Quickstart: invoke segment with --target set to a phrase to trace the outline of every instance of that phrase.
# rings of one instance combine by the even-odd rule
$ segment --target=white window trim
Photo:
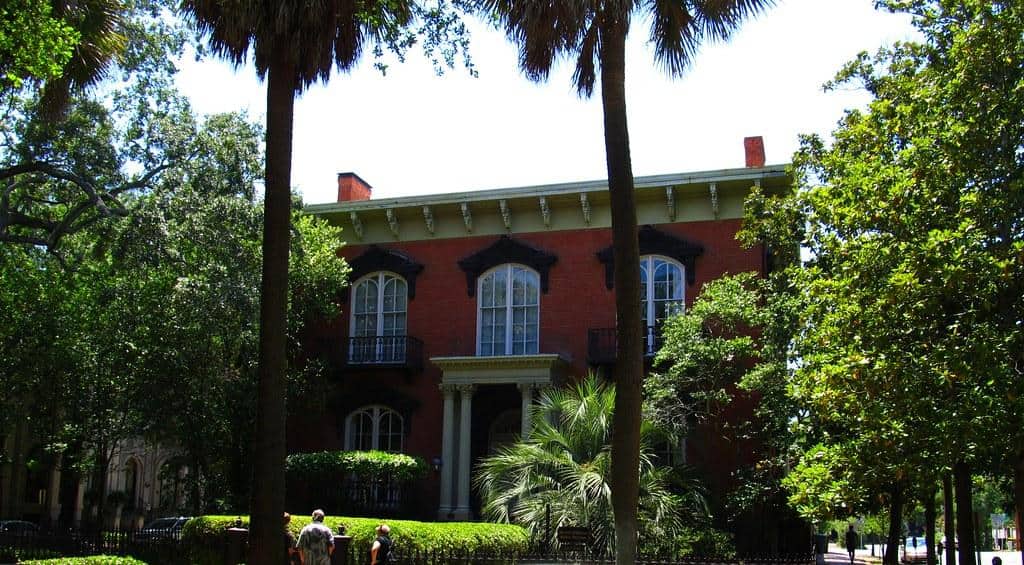
[[[406,291],[405,304],[406,326],[403,335],[407,335],[408,329],[408,282],[405,278],[398,274],[390,271],[378,271],[364,276],[358,279],[351,287],[349,336],[350,338],[359,337],[371,337],[369,336],[356,336],[356,313],[355,302],[357,298],[357,289],[359,285],[368,280],[372,279],[376,279],[377,283],[377,294],[376,329],[374,335],[376,337],[381,337],[383,333],[384,314],[382,310],[384,302],[384,277],[390,276],[400,280],[405,284],[405,293]]]
[[[520,268],[531,273],[536,277],[538,296],[537,304],[538,318],[537,340],[538,350],[541,339],[541,325],[540,321],[541,303],[540,274],[535,270],[525,265],[517,263],[507,263],[488,270],[481,274],[476,281],[476,294],[477,298],[476,309],[476,356],[482,356],[482,314],[481,301],[483,294],[483,281],[492,273],[502,270],[507,270],[506,297],[506,308],[505,353],[499,356],[512,356],[512,333],[511,329],[512,319],[512,296],[513,292],[512,275],[513,268]]]
[[[655,339],[653,333],[656,326],[655,314],[656,312],[654,294],[654,281],[653,272],[654,262],[659,260],[679,268],[681,275],[681,295],[678,300],[682,307],[682,311],[685,311],[686,299],[686,266],[673,259],[662,255],[650,254],[641,256],[641,268],[646,264],[648,276],[645,285],[646,298],[643,302],[642,307],[645,311],[646,326],[643,328],[645,345],[645,354],[650,355],[657,352],[653,350]]]
[[[390,413],[397,417],[399,424],[400,433],[399,446],[397,453],[404,453],[405,434],[404,419],[400,413],[390,407],[383,405],[368,405],[356,409],[349,413],[345,420],[344,439],[344,450],[349,451],[356,449],[352,443],[352,428],[354,416],[369,412],[372,423],[371,446],[371,450],[381,450],[380,445],[380,425],[383,415]]]

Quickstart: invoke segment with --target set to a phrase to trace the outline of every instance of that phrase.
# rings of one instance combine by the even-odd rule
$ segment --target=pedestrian
[[[283,516],[285,549],[285,563],[289,565],[297,565],[301,564],[299,553],[296,547],[296,541],[294,536],[289,529],[289,525],[291,518],[290,514],[284,511]]]
[[[313,510],[311,523],[306,526],[301,530],[297,544],[301,557],[301,562],[305,565],[330,565],[330,556],[334,549],[333,532],[323,524],[325,514],[321,509]]]
[[[853,524],[850,524],[845,536],[845,544],[850,557],[850,561],[851,565],[854,565],[855,550],[859,543],[858,537]]]
[[[382,523],[376,529],[377,537],[371,548],[371,565],[376,565],[385,564],[393,562],[393,543],[389,536],[390,530],[388,524]]]

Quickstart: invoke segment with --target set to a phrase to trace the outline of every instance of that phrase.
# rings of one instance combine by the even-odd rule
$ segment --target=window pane
[[[480,297],[480,306],[485,307],[494,306],[494,290],[493,286],[494,280],[493,273],[483,278],[481,282]]]
[[[357,313],[362,313],[377,312],[378,285],[375,279],[367,279],[358,285],[356,289],[354,305],[354,311]]]

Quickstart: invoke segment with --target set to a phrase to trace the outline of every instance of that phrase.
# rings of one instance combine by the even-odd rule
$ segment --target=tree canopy
[[[1020,421],[1024,334],[1024,55],[1024,9],[1015,1],[891,0],[882,5],[912,14],[923,40],[898,44],[850,62],[829,86],[860,86],[874,97],[868,108],[846,112],[829,144],[814,135],[804,138],[794,161],[797,192],[779,199],[756,193],[747,211],[752,228],[779,250],[803,246],[808,260],[787,272],[804,303],[792,354],[797,366],[789,393],[805,411],[806,453],[790,479],[795,504],[814,519],[837,501],[846,501],[847,511],[877,504],[876,495],[893,504],[917,485],[934,484],[940,472],[959,466],[969,476],[970,468],[1005,466],[1007,439],[1015,465],[1020,465],[1022,442]]]

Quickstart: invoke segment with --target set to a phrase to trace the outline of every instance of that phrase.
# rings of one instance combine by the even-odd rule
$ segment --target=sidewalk
[[[1002,551],[998,552],[982,551],[980,565],[992,565],[992,558],[998,556],[1001,560],[1003,565],[1023,565],[1020,551]],[[869,547],[855,551],[855,565],[880,565],[882,558],[882,546],[876,546],[873,557]],[[825,558],[826,565],[850,565],[849,556],[845,549],[835,544],[830,543]],[[926,555],[926,551],[923,544],[918,547],[916,552],[911,549],[907,551],[907,555],[923,563]],[[944,553],[941,557],[940,565],[946,565]],[[975,565],[973,562],[966,565]]]

